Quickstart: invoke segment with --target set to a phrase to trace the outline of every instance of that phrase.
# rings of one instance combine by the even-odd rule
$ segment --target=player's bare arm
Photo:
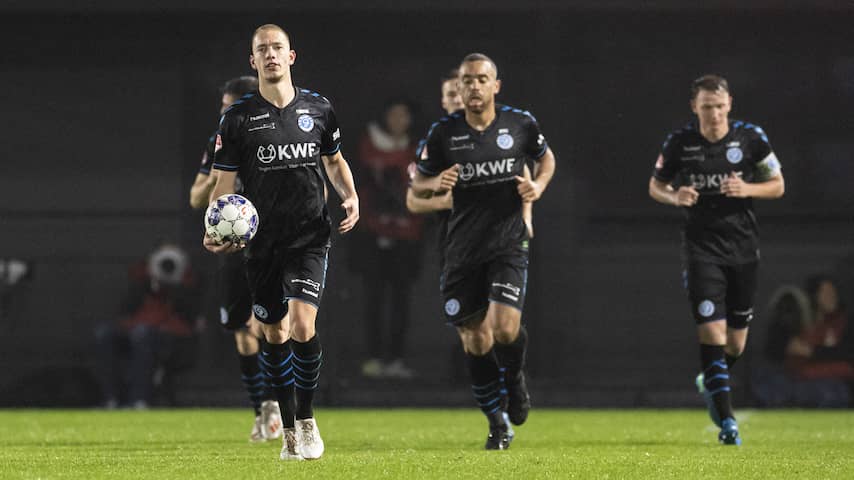
[[[700,194],[691,186],[681,186],[678,190],[673,188],[667,183],[653,177],[650,179],[649,188],[649,193],[650,197],[659,202],[668,205],[683,207],[690,207],[697,203]]]
[[[442,194],[434,195],[431,191],[427,191],[427,196],[424,198],[417,196],[411,187],[407,189],[406,198],[406,204],[407,208],[411,213],[422,214],[438,211],[449,210],[453,207],[453,196],[450,190]]]
[[[210,199],[215,199],[227,194],[234,193],[234,188],[237,172],[219,171],[216,177],[216,182],[211,192]],[[230,242],[218,243],[212,238],[204,234],[203,245],[208,251],[215,253],[233,253],[243,249],[246,245]]]
[[[431,177],[425,175],[420,172],[416,172],[412,182],[412,189],[415,195],[420,197],[429,196],[428,192],[437,193],[443,193],[452,190],[459,178],[459,165],[456,164],[443,171],[438,175]]]
[[[520,176],[515,177],[518,183],[517,190],[524,201],[531,202],[538,200],[551,180],[555,170],[555,158],[553,153],[549,147],[538,161],[538,166],[535,178],[531,179]]]
[[[207,207],[210,197],[211,192],[216,183],[216,172],[211,172],[211,174],[198,173],[190,190],[190,204],[193,209],[201,209]]]
[[[353,179],[352,173],[347,162],[339,151],[333,155],[322,156],[327,175],[342,201],[341,207],[345,211],[346,216],[341,222],[338,229],[340,234],[346,233],[354,228],[359,219],[359,203]]]
[[[731,173],[721,184],[721,192],[728,197],[741,198],[775,199],[783,196],[785,189],[785,183],[782,173],[778,172],[774,177],[762,182],[745,182],[741,177]]]

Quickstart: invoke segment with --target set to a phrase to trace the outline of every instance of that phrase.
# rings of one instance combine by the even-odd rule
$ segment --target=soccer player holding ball
[[[754,124],[729,119],[732,101],[727,80],[717,75],[705,75],[692,82],[690,105],[697,120],[670,134],[664,142],[649,183],[649,195],[658,202],[682,208],[686,217],[683,234],[684,277],[700,344],[701,372],[697,379],[697,385],[707,404],[711,418],[720,429],[719,442],[738,446],[741,442],[731,403],[730,370],[744,350],[756,292],[759,257],[759,235],[752,199],[776,199],[784,194],[784,181],[780,165],[762,128]]]
[[[290,68],[297,59],[288,35],[280,26],[268,24],[257,28],[252,36],[251,67],[258,72],[259,91],[236,102],[223,114],[217,136],[214,169],[218,171],[217,183],[212,192],[213,199],[232,192],[238,172],[244,185],[244,194],[257,208],[260,225],[255,238],[246,245],[247,268],[254,318],[261,322],[266,341],[262,346],[262,365],[271,378],[272,389],[279,402],[284,430],[284,444],[279,458],[285,460],[318,459],[325,449],[312,408],[313,394],[318,384],[322,359],[322,348],[314,326],[324,287],[331,230],[331,224],[324,196],[323,166],[334,188],[341,198],[346,217],[337,228],[341,234],[350,231],[359,219],[358,200],[350,168],[340,152],[341,140],[337,120],[331,103],[320,94],[293,86]],[[208,250],[218,253],[235,252],[245,247],[241,243],[220,243],[206,234],[204,244]]]
[[[460,66],[460,88],[464,108],[441,119],[432,126],[419,153],[418,170],[412,184],[414,195],[424,197],[453,190],[453,206],[448,219],[441,287],[447,321],[456,326],[463,344],[475,399],[488,420],[489,432],[485,447],[490,450],[505,450],[514,437],[503,412],[502,391],[506,386],[508,403],[505,409],[510,421],[518,426],[527,419],[530,402],[523,369],[527,345],[527,333],[521,325],[521,313],[527,288],[528,236],[522,213],[523,202],[539,200],[554,173],[555,159],[534,117],[526,111],[494,103],[501,86],[496,65],[489,57],[478,53],[465,56]],[[523,173],[528,159],[537,162],[536,179],[524,178]],[[498,366],[505,368],[503,380]]]

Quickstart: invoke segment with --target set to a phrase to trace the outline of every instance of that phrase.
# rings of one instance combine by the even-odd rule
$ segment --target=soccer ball
[[[246,244],[254,237],[258,229],[259,221],[257,212],[253,204],[246,198],[237,194],[226,194],[212,201],[206,211],[204,219],[206,234],[220,244],[227,242]]]

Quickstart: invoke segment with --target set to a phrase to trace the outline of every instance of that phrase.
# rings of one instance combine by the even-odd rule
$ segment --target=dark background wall
[[[796,283],[814,271],[838,270],[854,244],[854,140],[852,136],[854,99],[854,11],[841,2],[789,2],[785,8],[766,1],[737,9],[732,2],[650,2],[642,8],[631,2],[491,2],[489,9],[476,2],[369,2],[346,6],[328,1],[271,10],[262,2],[249,2],[238,12],[225,1],[168,8],[158,2],[87,2],[83,8],[50,1],[10,2],[0,8],[0,145],[0,256],[28,259],[34,274],[0,305],[0,404],[25,404],[20,388],[37,397],[43,371],[65,378],[62,391],[43,400],[54,405],[83,402],[92,397],[88,381],[94,325],[112,319],[125,286],[127,264],[145,254],[158,239],[179,239],[191,251],[201,272],[210,273],[213,260],[200,249],[201,215],[187,209],[187,196],[206,138],[216,126],[219,84],[230,77],[248,73],[248,38],[255,25],[275,21],[289,30],[298,57],[293,73],[296,82],[332,98],[342,124],[345,154],[354,159],[356,140],[385,98],[406,94],[421,106],[420,132],[438,115],[438,77],[471,51],[482,51],[496,59],[505,83],[499,100],[534,112],[558,158],[558,174],[535,211],[536,230],[526,316],[532,335],[531,372],[546,404],[673,405],[692,401],[690,380],[697,364],[693,326],[680,285],[679,211],[653,203],[645,192],[651,168],[666,133],[690,120],[687,86],[698,75],[713,71],[729,77],[735,100],[733,116],[763,125],[784,167],[788,193],[780,201],[758,203],[764,245],[759,306],[783,283]],[[349,245],[347,237],[335,239],[329,286],[319,324],[328,353],[324,396],[328,403],[373,403],[373,388],[397,391],[400,401],[469,403],[463,390],[452,387],[462,365],[451,361],[456,337],[440,320],[435,251],[427,250],[415,302],[410,352],[421,379],[409,384],[367,384],[358,379],[356,366],[362,358],[361,279],[348,270]],[[184,382],[187,403],[240,403],[234,347],[211,318],[198,364]],[[761,313],[750,346],[758,351],[764,335]]]

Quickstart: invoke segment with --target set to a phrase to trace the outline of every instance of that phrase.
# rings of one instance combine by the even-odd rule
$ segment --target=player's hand
[[[517,184],[517,191],[525,202],[532,202],[537,200],[541,197],[543,190],[542,186],[529,178],[520,176],[516,176]]]
[[[208,251],[219,254],[222,253],[234,253],[241,250],[246,246],[242,243],[234,243],[230,242],[218,243],[211,237],[206,234],[203,239],[203,245]]]
[[[741,198],[745,198],[749,196],[747,183],[743,181],[741,177],[738,176],[732,171],[721,184],[721,193],[728,197]]]
[[[675,202],[676,206],[687,207],[693,206],[698,202],[699,194],[693,186],[682,186],[677,190],[676,195]]]
[[[353,229],[358,221],[359,219],[359,208],[358,197],[354,196],[342,202],[341,207],[346,212],[346,217],[341,222],[338,229],[339,233],[343,234]]]
[[[458,181],[459,177],[459,172],[460,166],[456,164],[441,172],[439,176],[439,182],[440,180],[439,188],[435,191],[438,193],[443,193],[452,190]]]

